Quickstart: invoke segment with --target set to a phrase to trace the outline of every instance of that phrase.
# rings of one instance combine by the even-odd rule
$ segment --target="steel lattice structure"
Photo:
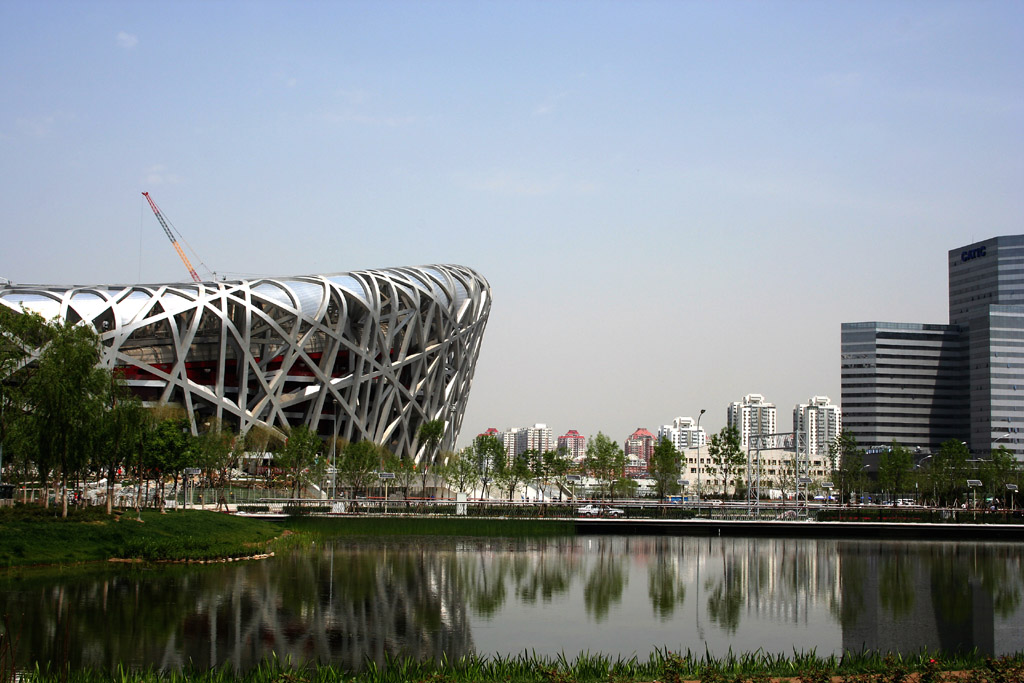
[[[195,429],[213,416],[243,432],[257,424],[280,430],[299,424],[352,441],[366,439],[388,446],[397,456],[423,458],[416,432],[424,422],[440,418],[446,425],[441,447],[452,448],[458,436],[491,303],[490,287],[484,278],[469,268],[449,264],[294,277],[149,285],[71,287],[0,285],[0,305],[39,313],[45,318],[93,324],[102,340],[104,365],[119,369],[128,385],[147,402],[183,404]]]

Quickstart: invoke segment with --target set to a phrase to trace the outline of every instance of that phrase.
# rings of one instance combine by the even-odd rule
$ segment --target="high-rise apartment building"
[[[973,452],[983,455],[1000,446],[1009,447],[1019,459],[1024,459],[1024,234],[996,237],[948,251],[949,299],[949,325],[931,325],[907,323],[843,323],[842,328],[842,403],[845,425],[864,447],[885,446],[894,440],[904,445],[935,449],[948,439],[966,440]]]
[[[581,462],[586,456],[586,439],[575,430],[569,430],[566,434],[558,437],[557,442],[557,447],[559,451],[563,450],[573,462]]]
[[[749,394],[740,402],[734,402],[729,405],[727,416],[727,425],[736,428],[740,435],[741,445],[744,449],[748,447],[751,435],[767,435],[776,433],[777,412],[774,404],[767,403],[763,395],[757,394]]]
[[[506,455],[510,458],[521,454],[528,450],[534,450],[540,453],[554,449],[553,445],[552,430],[545,424],[536,424],[532,427],[512,428],[502,434],[502,439],[505,447]]]
[[[638,460],[643,462],[645,468],[653,455],[655,440],[654,436],[646,428],[637,428],[626,441],[624,447],[624,452],[627,458],[634,457]]]
[[[794,431],[806,437],[807,454],[814,455],[825,454],[829,452],[829,446],[835,442],[842,429],[842,412],[839,406],[832,404],[828,396],[814,396],[805,404],[799,404],[794,408],[793,415]]]
[[[672,442],[677,451],[681,452],[685,449],[697,448],[698,444],[703,447],[707,444],[705,429],[697,427],[692,417],[676,417],[671,424],[661,426],[658,431],[658,439],[667,438]]]
[[[533,427],[525,428],[520,431],[517,438],[517,455],[529,450],[531,450],[541,453],[554,450],[554,443],[552,431],[546,424],[535,424]]]

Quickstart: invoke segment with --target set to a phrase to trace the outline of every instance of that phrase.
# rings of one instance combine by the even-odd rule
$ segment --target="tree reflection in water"
[[[676,606],[682,607],[686,597],[686,582],[679,566],[685,559],[673,539],[665,538],[657,538],[654,542],[654,561],[648,564],[648,595],[651,601],[654,614],[663,622],[667,621],[673,616]]]
[[[593,561],[593,566],[587,576],[583,592],[586,612],[598,623],[606,619],[612,604],[620,601],[628,578],[624,569],[624,556],[620,553],[613,552],[613,539],[603,536],[597,540],[597,557]]]
[[[177,669],[190,662],[199,667],[227,665],[246,671],[268,655],[333,663],[356,671],[366,662],[406,655],[420,659],[452,659],[477,652],[473,629],[485,626],[489,643],[526,642],[529,649],[558,654],[569,631],[588,647],[591,638],[605,637],[603,649],[623,647],[625,655],[660,646],[752,650],[774,637],[778,652],[790,651],[834,624],[836,651],[868,647],[908,651],[965,644],[993,654],[1024,649],[1022,547],[1010,544],[841,541],[778,539],[597,536],[538,540],[490,540],[426,539],[345,541],[260,562],[205,566],[107,567],[43,574],[24,573],[0,576],[0,610],[12,617],[22,663],[45,661],[112,669],[119,663]],[[530,627],[554,618],[558,625],[534,634]]]

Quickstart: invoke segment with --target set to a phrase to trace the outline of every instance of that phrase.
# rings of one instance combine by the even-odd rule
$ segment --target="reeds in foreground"
[[[997,659],[985,658],[975,652],[953,655],[923,653],[909,657],[876,653],[847,653],[842,656],[818,657],[814,652],[780,655],[757,652],[737,654],[731,652],[721,657],[658,650],[644,660],[585,653],[572,660],[565,656],[543,657],[532,654],[504,657],[466,657],[429,663],[408,658],[386,658],[383,663],[368,661],[361,672],[348,672],[329,665],[294,662],[271,657],[246,672],[237,672],[227,665],[214,669],[193,669],[165,671],[150,668],[138,670],[118,666],[114,671],[58,668],[37,665],[28,671],[1,670],[3,683],[16,680],[31,683],[261,683],[519,683],[587,683],[591,682],[638,683],[642,682],[761,683],[784,680],[800,683],[935,683],[1024,683],[1024,653]]]

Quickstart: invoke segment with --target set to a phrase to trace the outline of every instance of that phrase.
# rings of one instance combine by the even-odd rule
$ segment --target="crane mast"
[[[161,226],[184,264],[187,268],[194,282],[201,282],[202,280],[194,269],[180,245],[170,229],[164,217],[155,202],[153,201],[148,192],[143,192],[152,210]]]

